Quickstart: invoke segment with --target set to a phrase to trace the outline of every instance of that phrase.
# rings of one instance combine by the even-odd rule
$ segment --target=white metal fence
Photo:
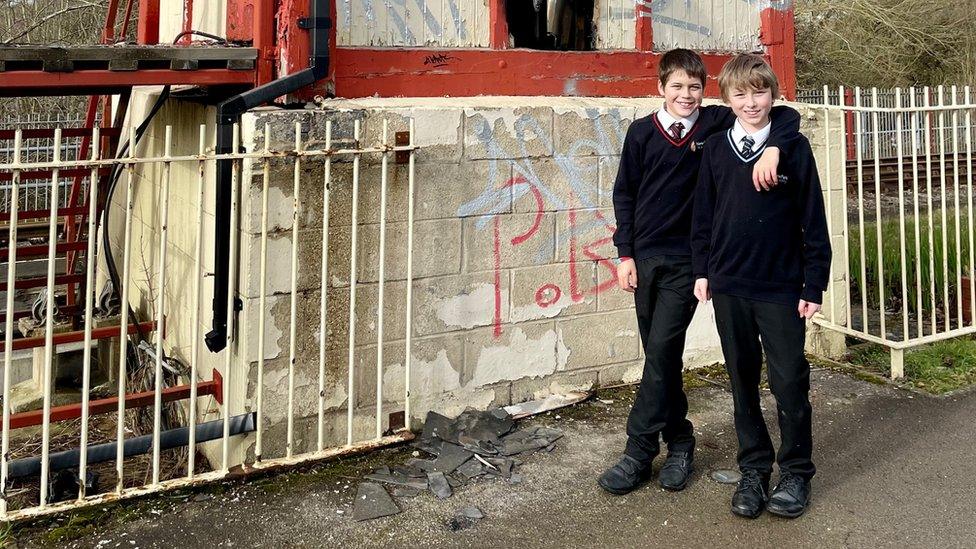
[[[198,144],[174,144],[172,127],[166,127],[162,155],[138,156],[133,146],[125,158],[99,160],[97,129],[91,138],[94,146],[88,159],[64,158],[60,132],[55,134],[52,158],[26,160],[21,131],[16,132],[10,161],[0,164],[0,174],[10,173],[10,211],[7,288],[14,288],[17,280],[18,216],[23,172],[51,169],[47,288],[52,295],[58,286],[55,256],[59,218],[55,211],[61,191],[58,171],[68,169],[102,170],[119,166],[121,200],[115,212],[124,222],[118,254],[122,306],[116,317],[100,318],[94,309],[95,261],[86,261],[82,328],[76,332],[55,331],[54,299],[48,300],[43,338],[15,338],[13,291],[6,292],[3,386],[2,451],[0,457],[0,520],[13,520],[222,478],[244,462],[230,453],[234,438],[254,431],[254,462],[243,466],[260,469],[348,453],[410,439],[410,376],[414,171],[413,120],[409,121],[409,144],[393,146],[384,120],[381,141],[372,146],[361,146],[362,127],[356,120],[350,147],[334,147],[331,121],[327,123],[324,147],[306,148],[301,124],[295,124],[294,148],[272,149],[270,127],[263,127],[263,144],[255,142],[252,153],[215,154],[206,147],[213,139],[201,125]],[[332,367],[347,368],[346,430],[342,441],[324,436],[325,407],[330,388],[325,381],[329,274],[339,261],[329,257],[330,188],[337,182],[332,173],[333,162],[351,163],[351,235],[349,252],[348,323],[355,327],[359,243],[357,235],[360,189],[369,185],[378,189],[379,207],[379,282],[375,420],[374,436],[357,437],[352,426],[357,415],[365,412],[356,406],[356,329],[349,329],[347,361]],[[258,353],[255,396],[233,393],[231,388],[246,385],[248,364],[240,348],[241,327],[234,328],[241,230],[232,229],[227,341],[211,378],[199,365],[206,362],[200,343],[202,291],[213,275],[204,271],[204,249],[210,236],[204,213],[208,168],[221,159],[233,162],[231,227],[240,223],[242,173],[261,174],[260,279]],[[292,232],[289,293],[290,311],[287,394],[275,396],[288,400],[285,451],[270,453],[266,447],[265,357],[269,224],[268,208],[272,163],[293,163]],[[402,400],[402,426],[384,422],[383,328],[388,177],[390,155],[408,155],[405,311],[405,346]],[[300,325],[295,312],[304,296],[297,290],[299,246],[304,237],[298,231],[302,187],[321,187],[323,196],[319,326]],[[300,331],[317,330],[319,339],[316,443],[313,450],[295,451],[296,392],[295,368],[308,357],[298,355],[296,341]],[[40,369],[43,408],[16,414],[11,404],[10,376],[16,348],[44,348]],[[191,280],[170,270],[171,206],[177,197],[196,206]],[[83,341],[81,402],[52,408],[54,392],[53,365],[65,341]],[[158,185],[158,199],[148,210],[159,217],[152,226],[158,247],[148,250],[133,237],[135,196],[139,185]],[[113,342],[117,391],[113,398],[91,398],[95,343]],[[167,336],[167,319],[181,314],[167,287],[179,284],[192,287],[181,293],[192,312],[190,341],[176,341],[174,333]],[[144,392],[133,391],[130,338],[152,331],[139,348],[148,359]],[[77,471],[77,495],[59,503],[51,501],[51,479],[65,470]],[[132,264],[140,254],[157,256],[152,286],[138,286]],[[95,492],[85,487],[92,468],[115,464],[101,472],[115,477],[110,489]],[[88,233],[97,235],[99,184],[88,187]],[[163,470],[161,454],[181,446],[190,449],[182,466]],[[365,155],[381,157],[378,181],[361,177],[360,162]],[[152,410],[148,434],[132,433],[133,412]],[[173,373],[172,350],[190,343],[186,370]],[[324,163],[324,178],[309,181],[303,174],[304,165]],[[174,168],[188,165],[194,177],[173,177]],[[209,443],[209,468],[194,458]],[[94,238],[89,238],[87,257],[101,256]],[[25,426],[41,426],[40,438],[23,434]],[[95,426],[94,418],[114,419],[114,427]],[[240,130],[235,125],[232,151],[240,150]],[[132,467],[142,467],[136,480],[126,476]],[[146,172],[159,177],[153,182],[141,178]],[[173,154],[191,148],[196,154]],[[151,301],[151,310],[136,304]]]
[[[965,88],[958,86],[919,87],[879,89],[875,88],[830,88],[802,91],[797,94],[797,101],[820,105],[826,104],[877,108],[884,109],[873,113],[847,110],[846,138],[849,158],[855,158],[855,131],[859,136],[859,157],[873,160],[876,150],[882,159],[893,158],[897,155],[898,133],[902,134],[903,154],[909,154],[914,150],[919,155],[924,154],[925,135],[924,128],[911,128],[905,125],[898,129],[896,111],[898,100],[903,107],[920,107],[936,105],[957,105],[965,102]],[[936,139],[940,130],[945,130],[947,137],[946,148],[951,147],[952,131],[963,132],[963,128],[948,118],[944,120],[934,120],[929,140]],[[917,134],[913,140],[912,132]],[[879,143],[875,148],[875,139]]]
[[[976,332],[972,306],[976,300],[973,221],[973,113],[974,109],[970,87],[934,90],[894,89],[890,106],[881,106],[874,89],[866,106],[861,89],[854,89],[853,104],[837,104],[836,97],[851,97],[844,88],[823,91],[824,136],[828,153],[821,170],[829,179],[839,164],[844,175],[842,250],[835,249],[834,280],[843,280],[844,284],[830,284],[830,304],[847,303],[843,310],[831,305],[816,322],[860,339],[883,344],[891,349],[892,377],[904,375],[904,350],[913,346]],[[834,209],[828,194],[827,211]]]
[[[52,195],[48,178],[22,177],[19,192],[19,210],[40,210],[49,208]],[[53,118],[35,113],[34,115],[5,120],[0,127],[9,130],[30,130],[48,128],[84,127],[84,119],[73,116],[57,116]],[[25,137],[22,131],[20,154],[21,161],[33,163],[52,162],[55,156],[55,146],[53,136],[39,137]],[[60,160],[77,160],[81,149],[82,137],[63,137],[58,145]],[[0,180],[0,211],[9,211],[12,192],[11,183],[7,180]],[[12,139],[0,139],[0,163],[12,163],[14,155],[14,144]],[[66,207],[69,199],[68,193],[74,178],[66,177],[60,183],[58,195],[61,207]],[[83,183],[83,193],[87,186],[87,178]]]

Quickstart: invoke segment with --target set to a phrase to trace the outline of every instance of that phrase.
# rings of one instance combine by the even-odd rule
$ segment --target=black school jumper
[[[767,359],[769,384],[777,403],[781,442],[776,460],[782,473],[790,472],[808,479],[816,473],[812,460],[811,407],[808,399],[810,367],[804,356],[805,321],[797,311],[800,299],[820,304],[829,276],[831,253],[819,177],[809,142],[804,138],[796,139],[793,149],[782,154],[780,184],[770,192],[756,193],[752,186],[752,169],[758,154],[743,158],[729,131],[707,139],[695,199],[693,239],[693,259],[695,278],[707,278],[712,293],[718,330],[733,390],[734,418],[739,446],[738,461],[740,469],[754,469],[769,476],[775,455],[760,405],[759,387],[763,350]]]
[[[702,148],[707,137],[731,127],[735,118],[728,106],[700,107],[698,119],[681,140],[674,140],[661,125],[655,114],[635,120],[628,129],[614,186],[613,199],[617,229],[613,237],[619,256],[632,257],[636,262],[638,277],[635,299],[638,326],[645,357],[642,380],[627,423],[628,440],[625,454],[648,464],[659,452],[659,439],[661,435],[671,451],[693,451],[695,443],[692,424],[686,419],[688,404],[682,386],[682,357],[686,332],[697,304],[693,296],[690,237],[694,190],[697,180]],[[789,107],[773,107],[773,122],[769,144],[786,148],[799,134],[799,114]]]

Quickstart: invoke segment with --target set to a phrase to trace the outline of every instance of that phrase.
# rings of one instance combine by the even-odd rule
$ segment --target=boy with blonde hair
[[[717,326],[732,386],[735,424],[739,446],[738,463],[743,476],[732,499],[732,513],[754,519],[764,510],[789,519],[803,514],[809,502],[810,480],[814,475],[809,394],[810,368],[804,354],[805,322],[818,311],[828,282],[831,254],[818,171],[808,140],[798,137],[779,165],[780,184],[768,193],[752,192],[752,166],[766,145],[770,126],[769,114],[778,91],[777,77],[761,57],[745,53],[729,61],[718,76],[722,95],[737,117],[734,127],[706,140],[695,200],[692,242],[696,297],[702,302],[713,298]],[[766,355],[769,384],[777,403],[781,442],[776,459],[781,475],[773,494],[767,495],[775,452],[762,414],[759,387],[764,350]]]
[[[696,307],[693,291],[690,236],[693,200],[704,139],[731,126],[735,118],[728,106],[701,106],[707,76],[705,65],[696,52],[678,48],[662,55],[658,68],[660,94],[665,98],[663,108],[632,123],[627,132],[612,195],[617,228],[613,238],[620,260],[617,270],[618,284],[622,290],[634,293],[639,332],[645,355],[642,379],[627,424],[628,439],[623,457],[599,477],[598,484],[606,491],[620,496],[634,490],[651,478],[651,463],[660,451],[660,438],[667,444],[668,454],[658,476],[661,487],[676,492],[686,487],[693,470],[695,441],[691,422],[687,418],[688,404],[682,385],[682,359],[686,332]],[[788,107],[777,107],[770,145],[750,177],[755,194],[775,186],[778,151],[773,145],[778,140],[792,140],[798,135],[799,114]]]

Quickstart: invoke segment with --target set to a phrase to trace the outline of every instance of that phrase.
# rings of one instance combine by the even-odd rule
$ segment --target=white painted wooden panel
[[[759,51],[760,11],[771,6],[770,1],[742,0],[657,0],[652,3],[654,48],[659,51],[680,47],[703,51]]]
[[[596,0],[594,17],[596,30],[595,47],[600,50],[613,49],[634,49],[636,37],[636,18],[634,6],[638,2],[650,7],[654,40],[654,49],[660,51],[680,47],[703,51],[759,51],[760,10],[771,7],[782,8],[790,4],[787,0]]]
[[[337,40],[340,46],[420,46],[445,47],[487,47],[489,31],[487,0],[338,0]]]
[[[193,6],[193,29],[221,36],[226,35],[226,2],[204,2],[197,0]],[[184,0],[160,0],[160,13],[159,36],[160,43],[169,44],[182,31]],[[193,40],[203,40],[205,39],[196,35]]]
[[[620,32],[620,44],[617,48],[624,49],[636,49],[636,8],[634,0],[620,0],[619,10]]]

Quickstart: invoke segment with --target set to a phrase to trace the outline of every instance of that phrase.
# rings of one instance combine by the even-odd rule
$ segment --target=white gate
[[[262,469],[369,449],[412,438],[409,426],[414,170],[413,120],[393,145],[386,120],[374,146],[361,145],[362,125],[357,119],[345,146],[334,146],[331,121],[327,122],[324,146],[306,147],[301,123],[294,125],[294,146],[273,148],[270,125],[256,130],[244,153],[213,154],[214,133],[206,128],[155,127],[147,145],[130,146],[122,159],[101,159],[99,130],[93,130],[90,159],[61,159],[61,130],[54,131],[53,159],[25,159],[28,146],[21,131],[14,133],[11,161],[0,165],[0,175],[9,174],[10,190],[4,315],[2,455],[0,459],[0,520],[13,520],[222,478],[235,468]],[[352,192],[349,285],[341,290],[349,303],[348,323],[355,326],[357,277],[360,189],[372,187],[370,196],[379,195],[379,224],[379,342],[383,342],[383,329],[388,173],[394,153],[407,165],[406,280],[405,343],[403,393],[393,418],[384,415],[384,397],[376,397],[373,436],[355,435],[357,371],[355,363],[356,329],[349,329],[347,361],[330,367],[347,369],[346,430],[341,440],[325,435],[326,404],[331,387],[326,385],[328,277],[338,261],[330,258],[330,190],[338,183],[331,170],[336,163],[351,164],[351,180],[342,181]],[[216,356],[201,350],[201,313],[213,274],[206,255],[214,225],[207,206],[216,160],[233,161],[230,279],[231,296],[241,290],[238,257],[241,251],[242,197],[260,187],[260,256],[256,383],[247,378],[253,368],[239,342],[250,326],[236,325],[235,299],[228,299],[227,347]],[[275,272],[288,268],[291,285],[287,392],[272,395],[288,401],[284,450],[268,451],[266,436],[271,426],[265,418],[265,358],[269,225],[269,191],[273,165],[291,163],[291,263],[271,266]],[[46,295],[33,326],[23,324],[23,275],[18,274],[18,253],[37,252],[38,245],[18,237],[19,194],[31,184],[23,174],[50,173],[46,254]],[[309,208],[300,198],[311,187],[322,195],[319,325],[300,324],[295,314],[304,295],[297,290],[300,245],[299,216]],[[315,330],[319,339],[316,444],[295,450],[295,369],[305,358],[297,353],[296,337]],[[63,207],[64,172],[90,171],[90,182],[109,171],[108,185],[89,184],[85,212]],[[15,408],[14,370],[34,370],[34,379],[22,382],[37,389],[40,405],[27,403]],[[59,390],[59,382],[80,344],[80,395],[75,401]],[[100,279],[111,278],[108,260],[117,261],[120,308],[95,294]],[[60,242],[67,220],[87,226],[87,245],[77,249]],[[380,158],[379,178],[361,178],[360,161],[366,155]],[[57,260],[65,251],[82,253],[81,272],[63,272],[70,263]],[[383,345],[377,345],[376,395],[384,395]],[[73,314],[60,311],[73,284],[77,284],[79,306]],[[105,227],[99,209],[108,188],[117,189],[106,205],[114,219]],[[59,483],[73,481],[75,493],[56,502]],[[322,167],[324,176],[311,180],[302,171],[310,163]],[[112,479],[96,491],[91,484],[93,470]],[[95,373],[107,377],[97,391],[111,390],[111,395],[92,392]],[[234,151],[241,151],[241,130],[234,126]],[[253,454],[239,442],[253,432]],[[155,143],[161,154],[138,154]],[[128,143],[138,142],[134,129],[128,133]],[[198,450],[209,458],[205,464],[196,459]],[[55,407],[55,398],[72,401]]]
[[[824,138],[827,145],[826,165],[821,166],[828,181],[839,162],[844,178],[843,206],[827,203],[828,211],[840,208],[843,213],[843,250],[835,249],[834,269],[847,270],[831,278],[844,284],[831,283],[829,296],[841,295],[847,299],[830,299],[831,305],[814,321],[823,326],[891,349],[891,375],[895,378],[904,376],[904,352],[907,348],[976,332],[972,306],[976,300],[973,221],[973,105],[970,87],[893,89],[891,100],[882,105],[877,89],[823,90]],[[832,304],[840,302],[848,304],[840,311]],[[839,127],[829,123],[839,118]],[[842,253],[845,261],[835,260]]]

